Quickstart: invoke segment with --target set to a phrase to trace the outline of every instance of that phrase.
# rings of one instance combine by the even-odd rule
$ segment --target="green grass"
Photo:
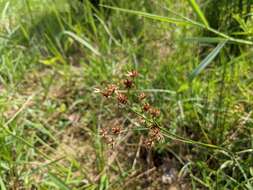
[[[210,22],[210,15],[205,16],[206,10],[195,1],[176,1],[168,0],[148,1],[144,0],[128,1],[123,0],[115,1],[103,0],[100,12],[87,1],[81,6],[74,7],[66,0],[45,1],[29,0],[11,1],[5,0],[0,3],[0,164],[0,189],[5,190],[33,189],[46,190],[55,189],[66,190],[97,189],[101,190],[112,189],[165,189],[173,186],[179,189],[214,189],[245,189],[249,190],[253,188],[253,176],[252,83],[252,39],[249,34],[252,30],[251,17],[246,21],[242,19],[243,15],[234,15],[241,28],[237,31],[231,31],[222,24],[222,28],[215,28]],[[164,140],[156,143],[150,148],[143,146],[148,134],[147,126],[140,121],[143,116],[133,94],[130,98],[133,102],[130,110],[117,105],[113,100],[104,98],[95,92],[95,88],[102,89],[112,83],[120,86],[125,73],[133,69],[138,70],[139,74],[134,90],[147,93],[149,102],[161,110],[161,117],[156,121],[150,122],[158,122]],[[109,129],[118,126],[124,129],[121,135],[114,136],[114,147],[102,138],[101,129]],[[163,183],[162,178],[172,168],[176,170],[178,179],[171,184]],[[234,43],[238,47],[236,53],[230,51]]]

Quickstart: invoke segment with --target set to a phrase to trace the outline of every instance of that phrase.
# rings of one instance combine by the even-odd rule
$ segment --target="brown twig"
[[[141,178],[145,176],[149,175],[157,169],[156,167],[153,167],[149,169],[144,172],[143,172],[136,176],[135,174],[137,173],[134,173],[128,181],[125,182],[127,183],[125,183],[123,188],[121,189],[125,189],[128,185]]]
[[[143,141],[143,136],[141,136],[139,141],[138,146],[136,153],[135,158],[132,165],[132,170],[135,170],[136,162],[137,164],[137,159],[138,159],[140,155],[140,151]]]

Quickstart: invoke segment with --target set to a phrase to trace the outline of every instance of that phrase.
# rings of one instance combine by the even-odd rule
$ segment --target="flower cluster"
[[[147,95],[143,92],[137,94],[138,91],[136,81],[139,75],[137,71],[133,70],[125,74],[126,78],[122,80],[121,84],[116,85],[114,84],[107,85],[105,89],[101,90],[96,89],[96,92],[98,92],[107,99],[118,102],[119,105],[123,105],[128,111],[141,110],[137,115],[143,121],[145,121],[140,124],[141,126],[145,125],[148,130],[147,137],[144,141],[144,146],[151,146],[157,141],[161,141],[163,138],[159,125],[157,124],[157,120],[160,115],[160,110],[150,105],[147,99]],[[108,144],[114,144],[114,140],[113,135],[118,135],[122,133],[122,129],[118,127],[112,127],[108,130],[102,129],[101,132],[101,136],[105,139]],[[135,109],[139,107],[141,109]],[[137,98],[130,98],[135,97]]]
[[[100,133],[101,137],[105,140],[105,142],[113,147],[115,142],[114,136],[116,135],[120,135],[122,132],[122,128],[120,126],[116,126],[109,129],[105,128],[103,128],[101,129]]]
[[[158,125],[154,124],[150,126],[149,131],[148,137],[144,143],[146,143],[147,146],[150,146],[154,145],[155,142],[163,141],[164,138]]]

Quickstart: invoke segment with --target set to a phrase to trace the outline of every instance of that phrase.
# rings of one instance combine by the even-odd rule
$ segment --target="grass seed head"
[[[107,98],[113,95],[115,92],[117,88],[117,86],[113,84],[111,84],[107,86],[107,88],[103,91],[101,91],[101,94],[105,97]]]
[[[153,124],[150,128],[149,135],[150,139],[153,139],[155,141],[161,141],[163,138],[163,136],[159,127],[160,126],[158,126],[155,124]]]
[[[151,106],[147,103],[146,102],[143,106],[143,110],[146,112],[148,112]]]
[[[108,134],[108,130],[107,130],[104,128],[102,128],[100,134],[102,137],[106,137]]]
[[[140,93],[138,97],[140,101],[144,100],[146,98],[146,94],[142,92],[143,93]]]
[[[116,135],[120,134],[121,132],[121,128],[117,126],[116,127],[112,127],[112,133]]]
[[[154,142],[154,140],[150,138],[148,138],[143,141],[144,146],[149,147],[149,148],[153,146]]]
[[[117,95],[117,99],[120,104],[127,104],[128,99],[127,96],[122,93],[118,93]]]
[[[130,79],[126,79],[123,81],[123,85],[124,84],[126,89],[129,89],[133,87],[133,81]]]
[[[127,76],[132,77],[133,78],[138,77],[138,72],[135,70],[131,70],[133,71],[129,71],[127,74]]]
[[[153,118],[154,117],[159,117],[160,115],[160,110],[156,108],[150,108],[149,111]]]

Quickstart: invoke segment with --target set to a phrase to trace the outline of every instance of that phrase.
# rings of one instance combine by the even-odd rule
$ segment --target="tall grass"
[[[218,7],[219,11],[213,7],[209,6],[210,9],[204,11],[210,13],[207,19],[196,1],[189,1],[190,4],[198,17],[200,21],[196,21],[181,15],[175,14],[176,18],[156,15],[136,10],[130,10],[113,7],[108,7],[108,8],[141,16],[170,24],[187,25],[202,29],[202,31],[208,31],[209,36],[205,37],[205,43],[212,42],[211,37],[220,37],[218,41],[224,41],[209,53],[203,61],[194,69],[190,75],[190,84],[184,84],[184,90],[188,88],[191,92],[190,97],[198,96],[195,90],[200,83],[192,80],[195,78],[202,72],[207,73],[207,71],[203,71],[218,56],[218,62],[220,65],[217,74],[220,75],[216,93],[217,99],[214,95],[214,102],[218,102],[208,106],[210,96],[209,88],[213,88],[208,84],[208,91],[204,100],[208,102],[207,107],[199,108],[196,114],[198,124],[205,138],[202,140],[209,142],[210,144],[201,143],[201,138],[196,141],[176,135],[167,130],[162,129],[163,134],[170,139],[180,141],[189,144],[206,147],[208,149],[213,147],[212,143],[217,144],[217,147],[214,146],[213,148],[217,150],[221,149],[225,156],[225,157],[218,154],[215,160],[219,160],[220,164],[201,166],[202,167],[210,167],[219,172],[215,174],[215,186],[210,185],[201,179],[195,178],[203,185],[211,189],[219,189],[223,188],[226,189],[227,187],[234,188],[253,189],[252,184],[250,181],[250,175],[249,170],[243,169],[243,165],[247,163],[238,161],[238,153],[233,151],[240,147],[234,147],[232,152],[230,148],[234,145],[229,145],[230,149],[226,149],[226,145],[222,143],[227,140],[229,132],[235,126],[230,126],[228,117],[231,113],[231,101],[230,96],[233,92],[235,83],[230,79],[234,77],[233,70],[234,72],[234,61],[245,56],[232,57],[232,54],[228,55],[222,50],[226,43],[239,44],[247,44],[252,46],[252,42],[243,36],[243,37],[234,34],[240,31],[242,22],[246,27],[247,16],[241,16],[246,13],[249,13],[251,4],[249,1],[244,6],[240,0],[238,9],[237,4],[228,2],[224,3],[218,2],[211,2],[210,4]],[[223,171],[222,167],[228,167],[227,163],[233,162],[233,166],[238,168],[236,170],[241,173],[242,178],[238,176],[234,173],[232,178],[223,181],[225,176],[228,177],[231,170]],[[210,116],[213,117],[213,120],[204,129],[201,123]],[[197,103],[198,101],[192,104],[194,110]],[[246,151],[251,149],[249,145]],[[203,154],[203,158],[209,154]],[[205,130],[212,130],[212,132],[208,132]],[[201,38],[194,38],[198,41]],[[226,156],[231,158],[226,160]],[[233,184],[236,180],[237,185]],[[243,10],[245,6],[247,10]],[[226,59],[227,55],[230,59]],[[205,116],[202,118],[201,114]],[[210,106],[216,106],[211,108]]]
[[[168,188],[162,179],[171,168],[177,169],[177,180],[172,185],[180,186],[182,182],[189,189],[252,189],[252,115],[251,69],[252,59],[251,51],[253,42],[251,37],[252,27],[250,13],[251,1],[210,1],[200,2],[193,0],[176,2],[171,0],[148,1],[144,0],[136,1],[102,1],[99,8],[86,1],[82,4],[76,1],[50,0],[41,1],[33,0],[11,1],[5,0],[0,3],[1,17],[0,40],[0,146],[0,189],[102,189],[145,189],[145,185],[149,183],[149,188]],[[130,111],[94,94],[94,88],[101,88],[113,83],[120,87],[126,72],[134,69],[139,71],[139,77],[135,82],[134,93],[147,92],[149,102],[160,109],[161,115],[157,122],[165,141],[155,143],[151,148],[145,147],[143,141],[147,136],[147,129],[143,122],[141,109],[133,102],[134,109]],[[120,126],[124,131],[107,145],[102,138],[101,129],[111,128]],[[230,50],[232,44],[241,49],[238,54]],[[207,47],[204,54],[200,55],[201,47]],[[131,95],[129,101],[137,101]],[[173,167],[167,161],[173,160]]]
[[[247,31],[249,31],[249,23],[250,23],[252,19],[250,15],[251,8],[253,4],[252,0],[236,0],[234,1],[207,1],[204,5],[204,11],[209,22],[211,27],[220,31],[222,31],[235,37],[243,39],[252,39]],[[236,55],[239,55],[241,50],[239,46],[237,45],[231,45],[230,48],[230,52]],[[210,32],[204,32],[204,35],[213,36]]]

